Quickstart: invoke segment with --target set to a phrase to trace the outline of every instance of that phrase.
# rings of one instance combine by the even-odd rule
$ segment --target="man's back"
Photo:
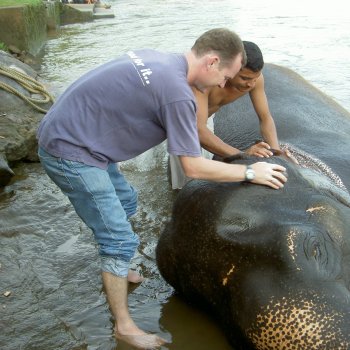
[[[189,110],[188,116],[195,113],[194,97],[186,78],[187,64],[184,55],[166,54],[152,50],[138,50],[129,52],[120,58],[100,66],[84,75],[69,87],[50,110],[41,123],[38,132],[40,146],[53,155],[95,166],[105,168],[109,162],[118,162],[132,158],[152,147],[160,143],[167,138],[170,146],[176,148],[177,140],[187,136],[185,132],[191,127],[195,130],[195,119],[182,117],[188,114],[179,112]],[[164,78],[165,74],[173,84],[167,84]],[[183,126],[190,126],[183,131]],[[147,138],[143,137],[146,133]]]

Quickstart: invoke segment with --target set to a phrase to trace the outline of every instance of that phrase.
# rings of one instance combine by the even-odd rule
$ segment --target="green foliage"
[[[0,50],[3,51],[8,51],[8,48],[5,43],[1,42],[0,43]]]
[[[42,0],[0,0],[0,7],[14,6],[19,5],[36,5],[42,2]]]

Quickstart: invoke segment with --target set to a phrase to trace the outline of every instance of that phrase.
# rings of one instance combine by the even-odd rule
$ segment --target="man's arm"
[[[254,88],[250,93],[250,97],[260,122],[260,128],[261,134],[265,142],[269,144],[271,148],[276,149],[280,149],[277,136],[277,133],[274,121],[269,109],[268,103],[266,95],[264,88],[264,78],[262,74],[261,74]]]
[[[203,148],[214,154],[224,158],[241,152],[237,149],[227,144],[218,137],[207,127],[208,115],[208,101],[209,91],[203,93],[197,90],[194,90],[197,102],[197,125],[200,143]]]
[[[208,159],[201,157],[196,157],[180,156],[181,165],[186,175],[191,178],[209,180],[219,182],[237,182],[245,180],[245,176],[246,166],[239,164],[230,164]],[[252,182],[257,184],[264,185],[277,189],[282,188],[287,179],[283,173],[287,169],[277,164],[272,164],[264,162],[257,162],[251,166],[255,173],[255,177]]]

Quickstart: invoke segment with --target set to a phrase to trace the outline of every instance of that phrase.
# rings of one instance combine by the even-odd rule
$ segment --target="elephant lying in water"
[[[281,164],[287,168],[288,181],[283,189],[277,190],[249,183],[218,183],[195,180],[190,182],[180,191],[174,206],[172,220],[161,235],[156,252],[158,267],[165,280],[187,300],[208,308],[220,322],[231,344],[237,349],[328,349],[350,349],[350,200],[347,192],[333,184],[328,178],[317,172],[296,166],[279,157],[274,157],[268,161]],[[242,164],[254,163],[256,159],[251,158],[236,161]]]

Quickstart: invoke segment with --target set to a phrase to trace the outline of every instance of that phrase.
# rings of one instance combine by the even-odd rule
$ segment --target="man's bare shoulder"
[[[212,88],[209,94],[209,106],[218,106],[219,109],[222,106],[232,102],[244,95],[246,94],[246,92],[242,92],[238,90],[233,87],[227,87],[225,86],[224,88],[216,87]]]
[[[253,89],[249,91],[249,92],[251,99],[257,98],[261,97],[266,96],[265,93],[264,78],[262,74],[261,75],[258,79]]]

